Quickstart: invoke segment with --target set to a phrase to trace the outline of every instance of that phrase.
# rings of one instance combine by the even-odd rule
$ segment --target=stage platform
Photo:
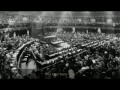
[[[50,35],[52,36],[48,36],[44,37],[45,41],[47,42],[47,41],[51,43],[53,45],[58,47],[55,47],[57,51],[61,50],[65,48],[69,48],[70,46],[68,43],[63,41],[59,38],[54,35]]]

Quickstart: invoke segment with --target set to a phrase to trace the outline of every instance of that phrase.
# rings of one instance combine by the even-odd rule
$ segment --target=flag
[[[73,29],[72,33],[76,32],[75,31],[75,27],[71,28]]]
[[[27,30],[27,34],[29,37],[29,30]]]
[[[101,29],[99,27],[98,29],[98,33],[101,33]]]
[[[15,38],[16,37],[16,33],[14,31],[13,37]]]
[[[88,30],[86,30],[86,33],[88,33]]]

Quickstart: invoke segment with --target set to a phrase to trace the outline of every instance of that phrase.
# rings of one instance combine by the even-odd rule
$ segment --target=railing
[[[18,67],[18,63],[19,65],[20,59],[19,58],[23,51],[24,51],[25,47],[27,47],[27,45],[29,45],[35,41],[29,41],[31,42],[27,42],[27,43],[22,45],[21,47],[17,49],[15,53],[13,55],[12,62],[13,66],[14,64],[17,69]]]

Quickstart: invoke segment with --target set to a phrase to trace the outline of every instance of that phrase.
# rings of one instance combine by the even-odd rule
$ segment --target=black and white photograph
[[[60,80],[67,79],[120,79],[120,11],[0,11],[0,79],[62,79]]]

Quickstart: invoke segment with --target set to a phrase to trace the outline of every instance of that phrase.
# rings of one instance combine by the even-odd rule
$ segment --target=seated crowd
[[[119,39],[115,40],[109,42],[111,43],[108,43],[101,45],[97,47],[91,47],[87,49],[87,51],[80,54],[74,55],[74,54],[69,56],[67,55],[62,57],[60,61],[52,64],[51,66],[51,64],[46,67],[42,68],[37,71],[30,74],[24,77],[24,78],[39,79],[119,79],[120,77],[119,73],[120,73],[120,53],[119,48],[120,48],[119,44],[120,45]],[[78,33],[76,34],[80,34],[81,39],[85,37],[87,37],[86,42],[84,42],[84,44],[90,42],[94,41],[96,39],[104,39],[108,37],[111,38],[113,38],[117,36],[116,34],[99,34],[91,33],[87,34],[83,33]],[[69,39],[70,34],[64,33],[60,33],[58,37],[62,39],[64,42],[65,38],[68,43],[69,40],[71,40],[71,36]],[[75,41],[77,39],[79,38],[74,37]],[[74,42],[74,44],[78,44],[78,42]],[[78,49],[80,48],[76,48],[74,50]],[[73,42],[70,42],[71,46],[72,45],[71,43]],[[84,38],[83,42],[85,40]],[[68,38],[67,36],[68,34]],[[66,35],[66,39],[65,37]],[[62,38],[63,36],[64,38]],[[51,48],[50,46],[49,48]],[[64,54],[63,52],[62,54]],[[72,36],[72,33],[71,34]]]
[[[13,73],[11,70],[11,66],[10,65],[17,50],[28,42],[36,40],[37,39],[26,35],[28,28],[29,30],[32,26],[32,21],[23,22],[22,17],[21,19],[18,23],[14,21],[14,24],[7,22],[10,20],[6,18],[6,22],[2,21],[1,23],[0,21],[0,28],[1,30],[5,28],[12,28],[12,30],[8,31],[10,35],[11,37],[7,36],[3,38],[0,37],[1,38],[0,45],[0,79],[9,79],[13,78],[22,79],[28,78],[33,79],[120,79],[120,44],[119,40],[120,34],[116,34],[120,27],[119,21],[120,19],[119,17],[114,17],[113,20],[114,23],[111,24],[103,23],[107,21],[107,18],[103,20],[103,17],[99,17],[93,18],[97,21],[92,22],[92,18],[88,17],[84,18],[85,17],[77,18],[68,18],[67,20],[63,20],[61,24],[60,19],[62,18],[48,17],[49,19],[47,21],[47,17],[43,17],[42,22],[42,27],[46,27],[41,30],[45,31],[43,36],[42,33],[39,38],[39,41],[42,41],[42,37],[54,35],[63,41],[69,44],[70,46],[69,48],[65,48],[61,50],[57,51],[53,45],[47,43],[35,42],[31,44],[27,47],[26,53],[31,53],[29,54],[34,56],[33,57],[29,57],[29,59],[34,59],[40,62],[45,62],[49,61],[50,58],[48,56],[55,53],[58,53],[58,56],[55,56],[60,58],[56,59],[59,62],[52,62],[52,64],[47,63],[47,66],[40,68],[36,71],[34,71],[30,74],[24,77],[17,71]],[[116,33],[109,34],[103,33],[105,34],[94,33],[88,32],[90,33],[80,32],[79,28],[75,28],[79,30],[77,31],[79,32],[72,32],[72,26],[76,27],[81,27],[85,28],[85,32],[87,28],[93,30],[95,26],[96,28],[101,27],[103,30],[103,32],[107,32],[112,31]],[[71,30],[71,32],[66,32],[66,28],[62,31],[56,33],[56,28],[50,28],[48,27],[53,27],[55,26],[71,26],[68,30],[69,31]],[[96,47],[92,46],[90,47],[84,46],[82,49],[82,45],[84,45],[88,43],[94,42],[94,41],[99,45]],[[101,40],[106,40],[111,42],[108,42],[101,45],[98,44]],[[84,52],[76,54],[76,51],[80,49]],[[118,39],[111,41],[109,39],[117,37]],[[13,36],[13,32],[16,32],[17,36]],[[38,67],[41,67],[40,64],[37,63]],[[0,35],[1,36],[3,36],[3,31]],[[108,29],[108,31],[103,29],[106,28]],[[112,29],[114,30],[109,30],[108,28]],[[62,51],[68,51],[60,53]],[[89,28],[88,27],[93,27],[91,28],[93,29]],[[23,56],[25,55],[27,54],[23,54]],[[58,57],[60,56],[63,58]],[[71,50],[68,49],[73,49]],[[22,53],[21,51],[20,54]],[[72,53],[75,52],[74,54]]]
[[[28,78],[45,79],[119,79],[120,77],[120,54],[119,47],[118,47],[120,42],[119,41],[113,42],[111,40],[111,42],[104,45],[100,46],[96,48],[93,47],[88,50],[88,51],[78,55],[71,55],[71,57],[66,56],[63,58],[62,58],[60,62],[58,62],[55,64],[48,66],[45,68],[41,69],[36,72],[34,72],[26,77],[24,78]]]
[[[84,47],[84,51],[86,49],[87,51],[83,53],[74,55],[75,54],[67,55],[63,55],[66,53],[61,53],[63,56],[59,62],[55,63],[52,64],[54,65],[46,65],[48,66],[44,68],[30,74],[30,75],[21,78],[34,78],[43,79],[41,78],[48,79],[93,79],[116,79],[120,78],[120,58],[119,54],[120,54],[119,48],[120,43],[118,38],[117,40],[114,40],[109,43],[102,45],[96,48],[94,47],[89,47],[91,48]],[[37,39],[24,35],[20,36],[12,37],[7,36],[2,42],[1,40],[0,49],[0,67],[1,73],[0,71],[1,78],[6,79],[13,78],[10,68],[10,63],[14,54],[19,47],[28,42]],[[101,34],[95,33],[73,32],[75,33],[69,32],[63,32],[55,33],[57,32],[53,32],[49,33],[46,33],[46,36],[53,35],[55,35],[63,41],[66,42],[71,45],[69,48],[66,48],[60,51],[62,51],[69,50],[67,49],[74,48],[72,51],[76,51],[77,49],[81,49],[81,47],[79,47],[73,48],[76,46],[74,45],[79,45],[77,46],[83,45],[90,42],[103,40],[107,38],[112,38],[117,37],[120,35],[118,34]],[[40,42],[38,43],[31,44],[31,45],[28,49],[34,53],[37,58],[35,58],[39,61],[46,61],[46,58],[42,58],[42,54],[43,56],[47,54],[55,53],[57,52],[53,46],[49,44],[46,43],[42,44]],[[69,52],[70,51],[66,52],[69,53]]]
[[[2,78],[7,78],[6,74],[7,76],[7,71],[9,74],[10,70],[9,72],[10,68],[10,62],[12,62],[12,59],[14,55],[18,48],[19,48],[24,44],[30,41],[34,40],[34,39],[26,35],[21,35],[23,36],[9,37],[10,36],[5,37],[3,41],[0,42],[0,72],[1,70],[0,74]]]

